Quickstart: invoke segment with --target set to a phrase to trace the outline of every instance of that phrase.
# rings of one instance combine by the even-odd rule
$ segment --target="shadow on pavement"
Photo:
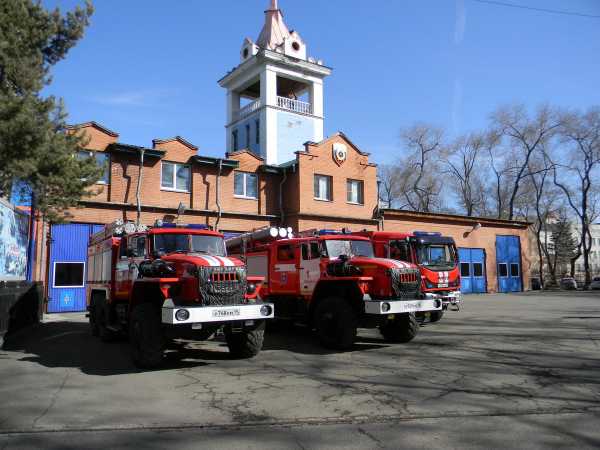
[[[78,368],[85,374],[106,376],[142,372],[131,362],[129,345],[126,339],[108,343],[101,342],[99,338],[91,336],[87,323],[65,321],[44,323],[31,328],[27,332],[12,336],[5,343],[3,348],[5,356],[15,351],[24,354],[20,361],[34,362],[47,367],[69,367]],[[186,349],[183,344],[177,344],[177,352],[168,351],[163,365],[157,371],[183,368],[196,367],[208,365],[212,361],[230,359],[227,351],[222,352],[205,349]]]

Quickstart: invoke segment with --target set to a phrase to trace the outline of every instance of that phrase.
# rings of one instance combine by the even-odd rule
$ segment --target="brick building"
[[[485,278],[486,292],[497,291],[498,276],[514,276],[520,280],[519,289],[528,289],[530,269],[528,223],[378,209],[377,165],[342,132],[323,138],[323,79],[332,72],[319,60],[307,56],[306,47],[297,32],[289,32],[274,0],[266,13],[265,24],[256,43],[247,37],[243,42],[239,65],[218,82],[227,90],[226,150],[222,158],[211,157],[184,138],[154,139],[149,147],[120,142],[118,133],[94,121],[72,126],[69,132],[86,134],[88,144],[79,157],[93,157],[106,168],[103,179],[91,189],[91,196],[81,200],[79,207],[70,210],[71,222],[67,224],[39,224],[34,278],[46,281],[49,311],[84,310],[85,249],[89,235],[103,225],[119,218],[151,225],[157,219],[176,220],[180,204],[186,208],[180,221],[206,224],[228,235],[270,225],[290,226],[296,231],[317,228],[381,229],[403,231],[425,230],[438,231],[454,237],[463,255],[483,255],[482,260],[465,256],[464,269]],[[514,262],[504,262],[497,259],[496,249],[504,245],[504,237],[510,240]]]

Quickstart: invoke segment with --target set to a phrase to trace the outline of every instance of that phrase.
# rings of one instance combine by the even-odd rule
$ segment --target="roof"
[[[157,144],[163,144],[171,142],[179,142],[190,149],[190,150],[197,151],[198,147],[194,145],[179,135],[174,137],[165,139],[153,139],[152,143],[155,148]]]
[[[428,219],[438,221],[441,219],[445,219],[454,222],[460,222],[474,225],[478,223],[490,226],[513,227],[526,228],[533,224],[526,221],[501,219],[486,217],[467,216],[461,215],[441,213],[434,213],[413,211],[387,208],[383,208],[379,210],[384,214],[400,216],[418,219]]]
[[[277,0],[271,0],[270,7],[265,12],[265,22],[256,43],[260,47],[274,50],[284,44],[285,40],[290,37],[290,32],[283,20],[283,16],[278,6]]]
[[[147,148],[140,146],[131,145],[117,142],[117,143],[110,144],[107,148],[108,151],[129,154],[134,155],[138,155],[142,149],[144,151],[144,155],[148,157],[161,158],[165,155],[166,151],[151,148]]]
[[[83,123],[79,124],[67,125],[66,129],[71,130],[75,130],[87,127],[93,127],[109,135],[114,137],[118,137],[120,135],[119,134],[98,123],[94,121],[90,121]]]
[[[201,165],[218,166],[220,160],[222,167],[227,168],[232,168],[234,169],[239,167],[239,161],[229,159],[225,159],[213,157],[196,155],[198,156],[191,157],[193,161]]]

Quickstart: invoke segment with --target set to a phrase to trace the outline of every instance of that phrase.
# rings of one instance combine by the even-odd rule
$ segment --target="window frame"
[[[87,265],[85,261],[54,261],[53,266],[52,288],[57,289],[80,288],[85,287],[86,279],[86,273]],[[83,265],[82,278],[82,285],[64,285],[56,286],[56,273],[57,264],[76,264]]]
[[[518,263],[510,263],[510,276],[513,277],[520,277],[520,264]],[[515,274],[513,274],[513,268],[515,267],[517,268],[517,272],[515,276]]]
[[[503,278],[509,278],[509,272],[508,263],[498,263],[498,277]],[[505,273],[503,276],[501,273],[500,267],[503,266],[505,267]]]
[[[472,275],[471,264],[468,262],[460,262],[459,265],[460,276],[463,277],[471,277]],[[464,274],[463,271],[463,267],[466,267],[468,270],[468,274]]]
[[[233,188],[234,197],[236,198],[248,200],[258,200],[259,196],[259,178],[257,173],[241,171],[234,171],[234,190]],[[236,194],[235,184],[236,182],[236,174],[243,174],[243,194]],[[254,177],[256,186],[255,185],[256,197],[248,196],[248,181],[249,177]]]
[[[329,175],[319,174],[315,173],[313,180],[313,196],[314,200],[318,201],[329,202],[333,202],[333,176]],[[325,198],[317,196],[316,187],[321,185],[317,181],[318,177],[327,179],[328,182],[329,198]]]
[[[236,129],[234,130],[233,130],[231,135],[232,143],[232,151],[235,152],[239,150],[239,134],[237,129]]]
[[[258,146],[260,143],[260,119],[256,119],[255,122],[255,142]]]
[[[355,205],[364,206],[365,202],[364,201],[364,180],[352,179],[348,178],[346,181],[346,189],[347,197],[346,201],[348,204]],[[352,183],[358,183],[357,197],[358,197],[356,202],[349,199],[351,192],[350,187]]]
[[[104,185],[109,185],[111,177],[111,161],[110,154],[106,152],[94,150],[83,149],[77,151],[77,155],[87,154],[87,158],[93,158],[98,162],[96,159],[96,155],[99,154],[103,155],[105,158],[105,162],[107,166],[105,169],[106,173],[106,180],[104,180],[104,173],[102,178],[95,182],[95,184]]]
[[[475,278],[483,278],[485,274],[485,270],[483,262],[472,262],[472,276]],[[476,266],[481,268],[481,274],[479,275],[476,274],[476,270],[475,268]]]
[[[161,161],[160,178],[160,190],[165,191],[183,193],[191,193],[192,174],[191,165],[189,164],[171,161]],[[187,167],[189,175],[187,185],[187,189],[177,189],[177,170],[178,166],[181,167]],[[173,166],[173,177],[172,181],[173,183],[173,187],[167,187],[163,186],[163,170],[164,164],[169,164]]]

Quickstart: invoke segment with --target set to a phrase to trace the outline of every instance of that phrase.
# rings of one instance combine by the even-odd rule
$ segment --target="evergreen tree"
[[[551,226],[550,247],[551,252],[553,253],[556,271],[559,275],[566,273],[572,259],[577,253],[577,249],[578,245],[571,226],[571,225],[565,213],[561,213],[557,221]]]
[[[38,0],[1,0],[0,5],[0,196],[10,196],[12,185],[25,186],[32,192],[35,199],[35,207],[51,220],[61,220],[66,208],[76,205],[79,200],[89,194],[87,188],[97,181],[102,171],[91,159],[79,160],[74,156],[83,144],[81,136],[66,132],[66,117],[62,101],[51,96],[45,98],[41,96],[41,90],[52,81],[49,73],[52,66],[65,57],[69,49],[73,47],[82,36],[93,10],[90,2],[64,15],[57,9],[51,12],[46,10]]]

